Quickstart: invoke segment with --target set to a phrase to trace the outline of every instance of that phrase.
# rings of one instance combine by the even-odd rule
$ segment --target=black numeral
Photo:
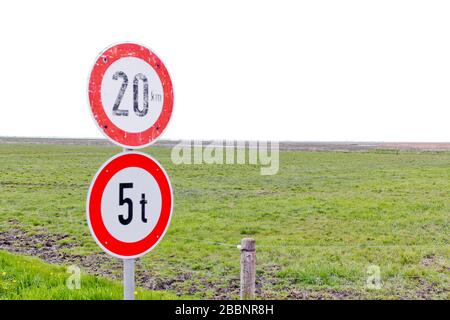
[[[118,80],[118,77],[123,78],[123,82],[116,99],[113,108],[113,114],[117,116],[128,116],[128,110],[123,110],[118,108],[123,98],[123,96],[128,85],[128,79],[127,75],[123,72],[121,71],[117,71],[113,76],[113,80]]]
[[[128,206],[128,218],[127,216],[126,220],[122,214],[119,215],[119,220],[121,224],[125,225],[129,224],[132,220],[133,216],[133,203],[131,199],[129,198],[124,198],[124,189],[127,188],[133,188],[133,183],[120,183],[119,186],[119,205],[121,206],[125,204],[129,205]]]
[[[140,73],[139,73],[134,77],[133,84],[133,92],[134,110],[137,115],[141,117],[142,117],[146,115],[148,111],[148,95],[149,97],[148,90],[148,80],[146,76]],[[143,109],[141,110],[139,109],[138,96],[138,91],[139,80],[142,80],[143,84]]]

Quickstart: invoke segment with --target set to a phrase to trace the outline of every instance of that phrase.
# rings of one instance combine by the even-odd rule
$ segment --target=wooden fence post
[[[240,289],[240,300],[254,299],[255,297],[256,266],[256,249],[255,240],[251,238],[245,238],[241,240],[241,254],[240,261],[241,267],[240,280],[241,284]]]

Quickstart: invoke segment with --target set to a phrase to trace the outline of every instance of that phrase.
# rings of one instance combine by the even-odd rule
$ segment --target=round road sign
[[[169,74],[162,61],[150,50],[142,45],[131,43],[122,43],[108,48],[100,54],[95,63],[90,75],[88,93],[92,114],[100,130],[114,143],[126,148],[142,148],[154,142],[167,126],[173,110],[173,88]]]
[[[88,224],[92,235],[100,247],[108,253],[116,257],[128,259],[143,255],[155,247],[163,237],[170,222],[173,205],[173,197],[171,185],[167,175],[159,163],[152,158],[142,153],[136,152],[124,152],[113,157],[104,163],[97,173],[91,184],[88,194],[86,207]]]

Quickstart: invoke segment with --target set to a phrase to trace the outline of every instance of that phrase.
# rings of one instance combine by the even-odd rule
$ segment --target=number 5
[[[129,224],[132,220],[133,216],[133,203],[131,199],[129,198],[124,198],[124,189],[129,188],[133,188],[133,183],[120,183],[119,186],[119,205],[121,206],[125,204],[129,205],[128,206],[128,218],[127,216],[126,220],[122,214],[119,215],[119,220],[121,224],[125,225]]]

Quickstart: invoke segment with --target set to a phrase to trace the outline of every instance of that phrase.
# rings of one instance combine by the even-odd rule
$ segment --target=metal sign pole
[[[123,259],[123,276],[124,296],[124,300],[135,300],[135,259],[133,258],[131,259]],[[133,151],[132,149],[124,148],[123,150],[124,152],[128,152]]]
[[[89,102],[93,118],[101,132],[112,142],[123,147],[123,153],[111,157],[97,172],[89,189],[86,208],[87,220],[92,235],[103,250],[123,261],[123,276],[124,300],[135,300],[135,260],[153,249],[163,237],[170,222],[173,206],[173,194],[169,178],[161,166],[151,156],[133,150],[150,145],[165,129],[171,117],[173,108],[173,89],[169,73],[159,58],[149,49],[141,45],[127,42],[114,45],[106,49],[98,56],[90,74],[88,90]],[[126,228],[122,228],[133,220],[133,200],[140,203],[141,219]],[[154,211],[156,222],[151,237],[148,232],[151,226],[146,217]],[[131,180],[125,182],[112,179],[122,170],[127,170],[125,175]],[[125,93],[129,77],[134,78],[134,86]],[[134,106],[132,110],[118,109],[122,101],[122,105]],[[129,199],[124,193],[124,189],[133,189],[134,184],[134,193],[128,190]],[[114,63],[121,62],[120,72],[116,70]],[[150,109],[148,87],[152,87]],[[145,170],[147,174],[135,173],[138,168]],[[119,81],[123,85],[118,94],[116,90]],[[108,225],[103,224],[106,216],[110,217]],[[136,83],[143,82],[143,90]],[[124,213],[115,218],[119,210]],[[159,191],[153,188],[156,181]],[[139,188],[145,192],[138,195]],[[100,179],[106,183],[95,183]],[[131,238],[132,242],[122,241]],[[112,107],[112,118],[109,116]],[[111,238],[118,241],[107,241]],[[110,183],[114,187],[107,188]],[[109,166],[114,161],[115,165]],[[116,231],[111,234],[111,229]],[[153,121],[152,126],[148,126]]]
[[[134,295],[135,289],[135,259],[133,258],[131,259],[123,259],[123,274],[124,296],[124,300],[134,300],[135,298],[135,293]]]

